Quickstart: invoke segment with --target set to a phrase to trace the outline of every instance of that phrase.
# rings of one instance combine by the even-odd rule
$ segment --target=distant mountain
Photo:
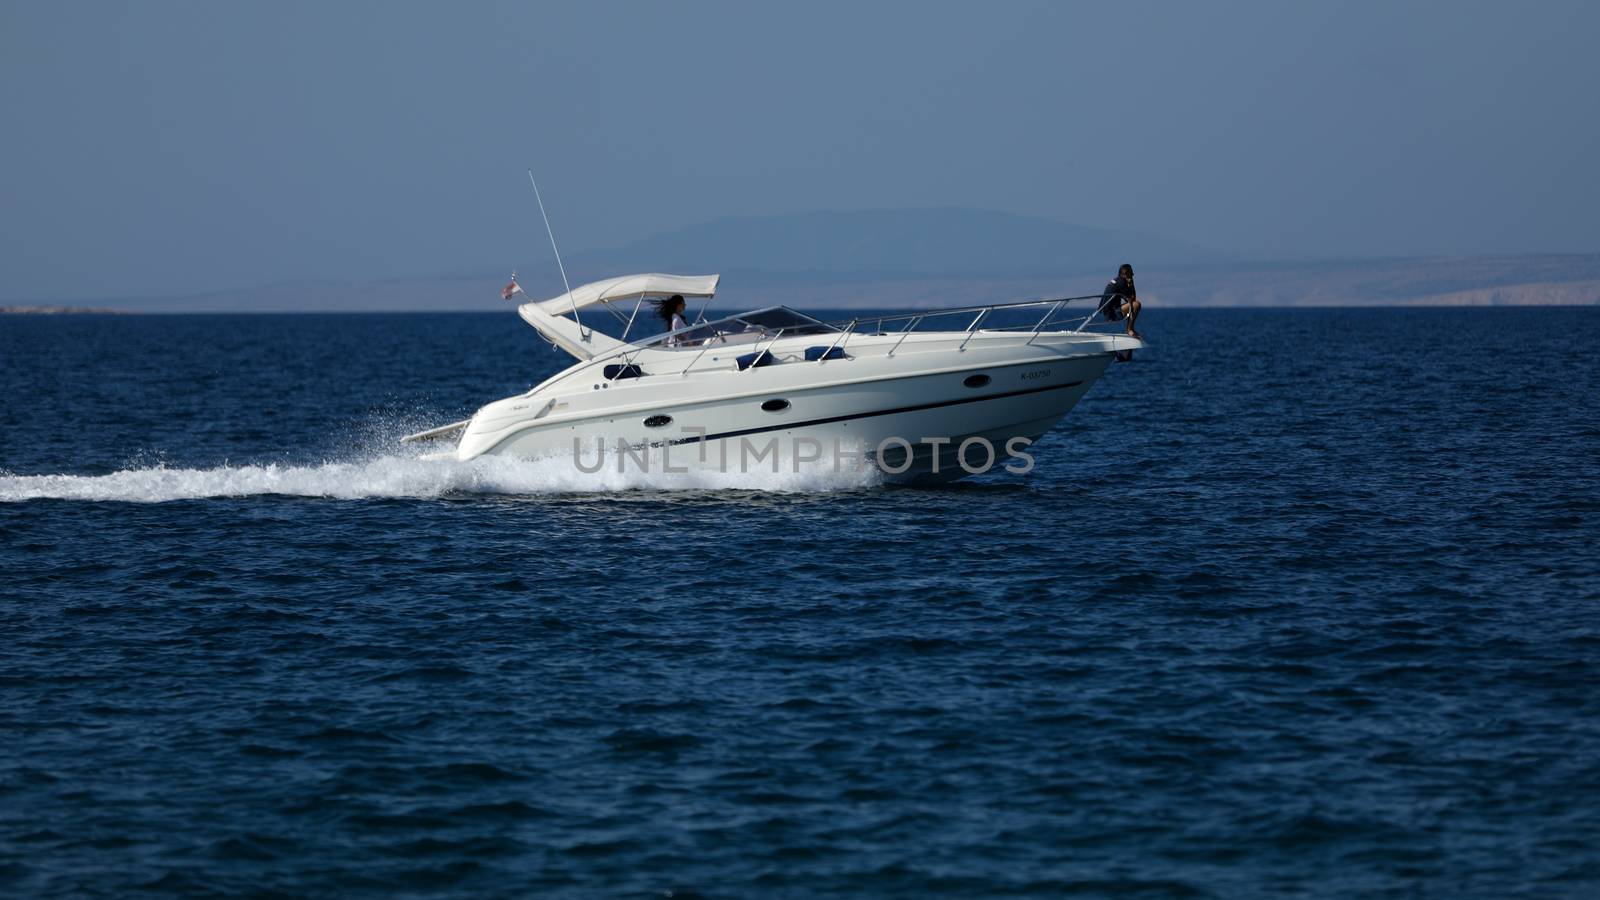
[[[1074,225],[1048,219],[971,209],[937,208],[906,210],[795,213],[762,217],[737,217],[684,226],[612,249],[582,254],[569,261],[569,271],[620,272],[651,271],[712,272],[755,277],[760,283],[935,277],[1016,277],[1078,272],[1113,272],[1120,262],[1146,260],[1176,265],[1217,261],[1221,254],[1176,240],[1125,230]]]

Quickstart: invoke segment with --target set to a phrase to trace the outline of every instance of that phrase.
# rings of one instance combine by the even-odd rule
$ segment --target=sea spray
[[[103,475],[48,474],[18,475],[0,473],[0,503],[43,499],[151,503],[209,498],[277,495],[342,499],[397,498],[428,499],[456,495],[536,495],[633,491],[749,490],[783,492],[816,492],[870,487],[880,480],[871,470],[837,470],[822,464],[778,471],[724,472],[691,468],[688,472],[667,472],[656,466],[647,471],[609,467],[589,474],[579,470],[568,457],[527,460],[487,456],[467,462],[418,456],[383,455],[350,461],[331,461],[308,465],[264,464],[226,464],[205,468],[177,468],[160,465],[126,469]]]

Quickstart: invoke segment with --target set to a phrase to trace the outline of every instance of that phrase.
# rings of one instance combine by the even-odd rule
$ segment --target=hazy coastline
[[[69,305],[0,305],[0,315],[70,315],[99,314],[120,315],[137,314],[143,310],[124,308],[98,307]]]
[[[1149,306],[1179,308],[1527,306],[1600,306],[1600,259],[1600,255],[1518,256],[1286,263],[1226,263],[1180,266],[1144,265],[1138,270],[1141,295]],[[79,314],[275,312],[413,312],[488,311],[508,308],[498,295],[508,273],[485,273],[479,276],[285,284],[164,298],[92,299],[81,304],[0,305],[0,314],[61,315]],[[914,308],[1091,294],[1101,289],[1107,275],[1089,271],[1019,276],[969,274],[944,276],[852,273],[755,271],[724,268],[720,300],[744,308],[777,304],[815,308]],[[521,279],[531,297],[560,295],[560,281],[544,275]],[[630,268],[594,269],[574,276],[574,283],[624,272],[671,268],[636,265]]]

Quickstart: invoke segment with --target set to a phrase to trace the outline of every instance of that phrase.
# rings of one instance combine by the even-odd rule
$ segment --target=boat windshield
[[[692,328],[659,336],[644,342],[642,346],[700,347],[712,342],[722,343],[751,342],[781,336],[810,335],[835,333],[840,329],[785,307],[774,307],[727,317],[698,325]]]

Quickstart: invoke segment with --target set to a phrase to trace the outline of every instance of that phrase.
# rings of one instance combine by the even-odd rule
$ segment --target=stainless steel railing
[[[872,334],[896,334],[915,331],[928,322],[949,317],[972,315],[973,319],[963,328],[941,328],[933,330],[975,332],[992,315],[1042,308],[1042,315],[1012,324],[989,325],[982,330],[995,331],[1027,330],[1036,335],[1053,325],[1062,325],[1074,318],[1084,309],[1081,305],[1071,310],[1073,316],[1057,318],[1071,304],[1083,301],[1094,301],[1094,305],[1075,327],[1065,330],[1074,332],[1085,331],[1097,313],[1102,294],[1071,297],[910,312],[891,315],[874,315],[830,323],[836,327],[856,326],[865,323],[873,323]],[[897,329],[889,328],[888,323],[906,323]]]
[[[945,309],[912,311],[889,315],[873,315],[826,323],[839,330],[819,362],[825,362],[833,349],[846,349],[852,338],[898,336],[885,355],[892,358],[907,337],[929,324],[951,317],[971,317],[964,326],[931,328],[927,330],[960,333],[964,335],[958,349],[963,348],[980,331],[1029,333],[1029,342],[1044,332],[1091,333],[1120,328],[1116,323],[1107,322],[1096,328],[1090,327],[1099,311],[1102,294],[993,304]],[[570,377],[608,363],[630,364],[644,347],[631,344],[590,360],[588,364],[563,376]],[[687,376],[711,348],[730,350],[733,345],[706,342],[681,370],[651,371],[650,376],[669,375]],[[760,336],[750,344],[752,353],[767,352],[790,329],[777,329],[773,334]],[[1079,304],[1090,300],[1086,316],[1078,317],[1086,308]],[[1017,314],[1039,309],[1039,315]],[[899,328],[887,327],[902,322]]]

